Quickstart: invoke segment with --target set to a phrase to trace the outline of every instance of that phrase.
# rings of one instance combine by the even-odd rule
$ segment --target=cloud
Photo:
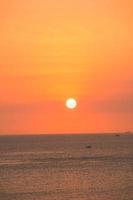
[[[115,98],[103,100],[95,101],[93,104],[93,108],[95,112],[99,112],[103,113],[107,112],[108,113],[133,113],[133,98],[128,98],[124,97],[126,98],[121,99],[123,98]]]

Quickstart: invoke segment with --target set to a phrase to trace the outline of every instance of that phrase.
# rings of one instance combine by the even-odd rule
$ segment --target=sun
[[[66,107],[70,109],[73,109],[77,107],[77,101],[73,98],[68,98],[66,101]]]

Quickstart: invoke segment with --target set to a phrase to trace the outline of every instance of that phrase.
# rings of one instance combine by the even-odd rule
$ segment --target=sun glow
[[[77,104],[77,102],[74,98],[70,98],[66,100],[66,107],[70,109],[72,109],[76,108]]]

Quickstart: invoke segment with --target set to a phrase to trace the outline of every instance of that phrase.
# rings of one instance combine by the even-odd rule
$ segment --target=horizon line
[[[133,134],[133,131],[115,131],[109,132],[111,131],[105,132],[105,131],[103,132],[78,132],[66,133],[68,132],[60,133],[0,133],[0,136],[38,136],[53,135],[101,135],[105,134],[103,135],[108,134],[106,135],[111,134]]]

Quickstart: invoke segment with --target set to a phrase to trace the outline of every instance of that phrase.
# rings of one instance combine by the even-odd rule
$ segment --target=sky
[[[133,36],[133,0],[81,0],[51,0],[47,1],[41,0],[25,0],[21,1],[15,0],[0,0],[0,134],[57,133],[85,133],[125,131],[129,130],[133,131]],[[72,110],[65,107],[65,100],[71,96],[77,100],[78,106]]]

